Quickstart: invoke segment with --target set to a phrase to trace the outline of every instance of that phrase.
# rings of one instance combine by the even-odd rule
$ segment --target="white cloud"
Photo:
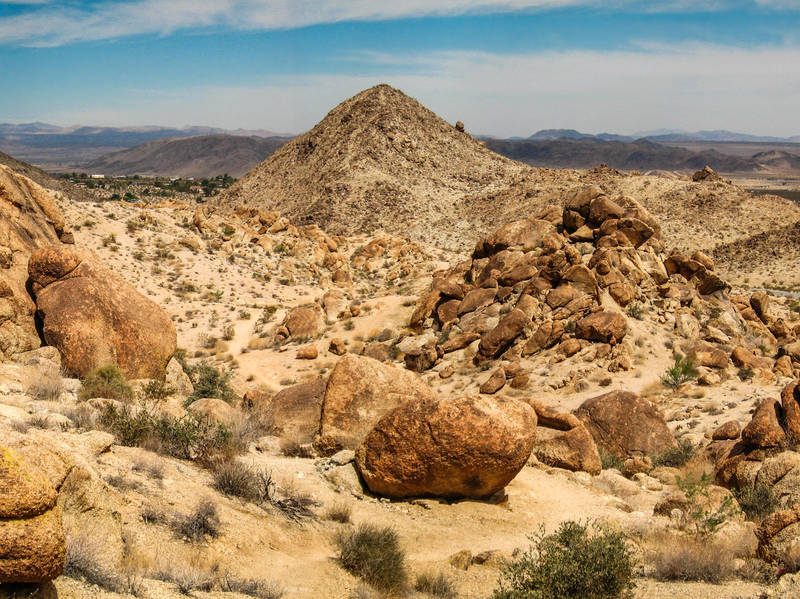
[[[741,4],[741,0],[710,0],[700,3],[695,0],[663,0],[656,2],[645,0],[493,0],[398,0],[394,1],[358,0],[115,0],[97,3],[81,8],[74,4],[53,3],[48,0],[14,0],[18,4],[33,3],[49,5],[28,12],[0,19],[0,43],[12,43],[35,46],[57,46],[75,42],[111,39],[138,34],[166,34],[185,29],[216,27],[238,30],[258,30],[289,29],[312,25],[357,20],[374,21],[416,17],[468,14],[487,12],[499,13],[526,9],[543,10],[577,5],[594,6],[605,9],[619,7],[650,12],[676,10],[706,11],[722,9],[732,4]],[[754,0],[757,4],[768,8],[797,9],[800,0]]]
[[[740,49],[712,46],[691,45],[650,52],[613,52],[575,51],[555,53],[508,55],[462,52],[387,57],[371,55],[375,64],[401,62],[420,66],[419,74],[363,76],[336,75],[314,76],[286,76],[262,85],[242,87],[199,87],[170,93],[143,91],[129,93],[112,109],[102,106],[88,106],[85,110],[48,115],[50,119],[65,123],[132,124],[204,124],[228,127],[262,128],[295,132],[307,129],[324,116],[334,105],[363,89],[384,81],[411,95],[449,121],[463,120],[471,132],[504,136],[527,135],[539,129],[569,127],[589,132],[606,131],[624,133],[659,127],[690,129],[732,129],[745,132],[785,136],[800,134],[800,120],[796,108],[800,103],[800,49]]]

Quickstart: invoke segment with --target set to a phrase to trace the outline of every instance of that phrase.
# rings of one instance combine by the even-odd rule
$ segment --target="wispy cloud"
[[[231,128],[244,127],[300,132],[310,127],[338,102],[383,80],[407,92],[450,121],[463,120],[471,132],[504,136],[527,135],[541,128],[570,127],[591,132],[608,131],[624,133],[659,127],[690,129],[733,129],[756,133],[788,136],[800,134],[796,108],[800,103],[800,50],[783,48],[741,49],[696,44],[653,52],[611,52],[577,51],[514,55],[468,52],[453,52],[388,57],[373,54],[365,58],[389,66],[400,58],[421,68],[415,74],[364,76],[338,75],[284,76],[267,85],[231,87],[201,86],[161,95],[144,90],[127,94],[113,106],[87,106],[84,111],[51,115],[60,122],[87,122],[109,124],[208,124]]]
[[[603,9],[624,8],[646,12],[678,10],[701,12],[735,6],[749,5],[774,10],[800,10],[800,0],[711,0],[699,3],[694,0],[664,0],[657,2],[646,0],[449,0],[406,0],[390,2],[377,2],[373,0],[219,0],[207,1],[185,0],[114,0],[83,5],[72,3],[66,4],[41,0],[14,0],[14,4],[44,4],[0,20],[0,43],[36,46],[57,46],[75,42],[113,39],[131,35],[152,34],[166,35],[177,31],[189,29],[219,28],[233,30],[265,30],[298,28],[311,25],[349,21],[375,21],[417,17],[508,12],[520,10],[544,10],[580,5]]]

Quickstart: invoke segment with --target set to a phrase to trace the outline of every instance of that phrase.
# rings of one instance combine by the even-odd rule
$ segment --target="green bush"
[[[696,378],[697,374],[693,361],[680,355],[676,355],[673,366],[669,368],[661,378],[662,384],[674,390],[679,388],[683,384]]]
[[[142,392],[145,399],[159,401],[165,399],[177,391],[171,386],[164,381],[156,380],[151,380],[142,387]]]
[[[178,418],[154,412],[145,406],[140,406],[136,411],[127,406],[120,408],[111,405],[106,407],[100,418],[100,423],[110,431],[122,445],[146,447],[182,459],[190,459],[206,462],[217,456],[231,454],[236,446],[231,431],[226,426],[214,423],[203,417],[191,414]]]
[[[712,500],[710,487],[712,479],[709,474],[705,473],[698,478],[689,477],[685,478],[676,477],[677,486],[684,492],[689,503],[687,512],[688,524],[693,527],[695,535],[702,537],[710,537],[731,517],[739,513],[736,503],[731,495],[726,495],[720,505],[716,506]]]
[[[369,524],[362,524],[356,529],[341,533],[335,538],[339,553],[339,561],[344,568],[379,590],[389,591],[398,589],[404,585],[407,577],[404,552],[400,547],[397,533],[391,527],[380,527]]]
[[[194,387],[194,392],[188,397],[187,404],[202,398],[218,398],[230,403],[237,397],[229,384],[230,377],[230,373],[223,373],[214,367],[204,363],[201,363],[185,369],[192,382]]]
[[[696,451],[696,448],[689,440],[683,439],[678,441],[677,445],[666,450],[660,454],[652,458],[653,467],[663,466],[674,467],[679,467],[684,465],[692,458]]]
[[[611,530],[596,529],[591,535],[588,526],[571,521],[562,523],[555,533],[546,536],[543,531],[530,539],[534,544],[519,558],[504,567],[491,599],[611,599],[632,597],[634,561],[633,555],[621,534]]]
[[[101,398],[114,399],[122,401],[129,401],[133,399],[134,394],[132,388],[128,384],[120,370],[115,365],[108,365],[96,369],[92,371],[86,376],[82,382],[82,387],[79,393],[79,399],[85,400],[93,398]]]
[[[778,505],[777,499],[769,486],[762,484],[758,484],[754,486],[747,486],[734,491],[734,495],[748,520],[759,522],[765,517],[777,509]]]

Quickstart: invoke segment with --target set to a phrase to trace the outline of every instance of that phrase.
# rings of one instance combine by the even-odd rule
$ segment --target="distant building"
[[[101,174],[92,174],[91,177],[93,179],[105,179],[105,175]]]

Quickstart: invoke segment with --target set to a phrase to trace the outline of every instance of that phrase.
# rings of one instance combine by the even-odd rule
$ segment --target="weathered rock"
[[[373,493],[393,497],[425,496],[485,498],[504,488],[527,462],[535,439],[536,416],[532,408],[523,402],[503,397],[467,396],[462,398],[407,402],[384,416],[356,450],[356,461],[363,478]]]
[[[478,288],[470,291],[466,294],[459,306],[458,311],[458,316],[471,312],[488,305],[494,302],[497,292],[496,288]]]
[[[772,317],[770,310],[770,299],[768,294],[762,291],[756,291],[751,296],[749,302],[750,305],[760,320],[766,324],[767,324],[771,321]]]
[[[242,420],[242,414],[235,408],[223,400],[216,398],[201,398],[191,403],[186,409],[190,412],[198,416],[208,418],[211,422],[229,427],[233,426]]]
[[[712,440],[733,440],[738,439],[741,433],[741,427],[737,421],[729,421],[724,423],[715,429],[712,434]]]
[[[166,367],[176,348],[177,339],[175,328],[168,314],[156,304],[142,295],[120,277],[99,264],[89,253],[75,251],[62,246],[50,246],[33,253],[28,265],[31,287],[35,296],[37,311],[42,320],[42,333],[47,343],[56,347],[60,351],[66,372],[73,377],[83,377],[95,368],[111,364],[117,365],[126,377],[132,379],[164,379]]]
[[[333,354],[339,356],[343,355],[347,352],[347,348],[344,341],[340,338],[333,338],[330,342],[328,351]]]
[[[322,310],[317,305],[313,306],[297,307],[288,312],[282,324],[289,333],[289,336],[293,338],[309,338],[318,336],[323,331],[324,325]]]
[[[525,219],[506,224],[477,245],[474,257],[489,256],[505,249],[515,249],[527,252],[540,247],[545,237],[558,231],[552,223],[542,220],[529,220]]]
[[[314,442],[315,447],[322,455],[330,455],[342,449],[355,449],[379,419],[405,401],[418,401],[435,398],[433,391],[414,373],[365,357],[348,354],[341,358],[331,373],[326,388],[323,401],[319,435]]]
[[[494,370],[490,376],[480,387],[480,393],[487,394],[493,394],[498,392],[506,384],[506,375],[504,370],[501,366]]]
[[[600,449],[608,453],[619,457],[648,456],[657,455],[677,444],[668,428],[662,414],[653,404],[634,393],[623,391],[613,391],[606,394],[586,400],[574,413],[585,425]]]
[[[742,439],[748,446],[758,448],[771,448],[784,446],[787,440],[786,435],[779,422],[779,414],[783,413],[780,404],[775,399],[767,399],[759,405],[751,420],[742,432]]]
[[[620,342],[625,336],[627,332],[627,322],[624,316],[618,312],[600,311],[591,314],[579,320],[576,324],[575,336],[579,338],[606,343],[614,345]]]
[[[800,441],[800,402],[800,381],[796,380],[784,387],[781,394],[781,405],[783,412],[783,419],[786,433],[790,442],[795,442]]]
[[[284,439],[295,441],[299,444],[312,443],[319,430],[322,406],[326,385],[325,379],[320,378],[312,382],[300,384],[285,388],[278,392],[264,411],[265,420],[275,428],[277,433]]]
[[[501,319],[496,327],[482,337],[478,349],[479,354],[485,358],[493,358],[498,356],[510,346],[513,342],[526,328],[532,324],[530,318],[521,310],[516,308],[501,318]]]
[[[181,365],[175,358],[171,358],[167,365],[165,379],[165,383],[170,387],[174,389],[176,394],[182,397],[187,397],[193,393],[194,389],[193,384]]]
[[[296,354],[296,359],[310,360],[315,360],[318,356],[318,351],[317,347],[313,344],[309,344],[298,347]]]
[[[603,468],[597,446],[588,430],[581,423],[573,428],[547,438],[537,438],[534,444],[533,455],[544,464],[573,471],[583,471],[595,475],[599,474]]]
[[[738,367],[743,367],[753,369],[765,368],[766,369],[771,369],[772,365],[772,361],[767,358],[758,357],[751,351],[742,346],[738,346],[733,349],[730,357],[731,361]]]
[[[444,353],[448,353],[462,349],[466,347],[475,341],[480,339],[481,335],[473,332],[464,332],[456,335],[450,338],[440,346]]]
[[[780,560],[796,547],[800,541],[800,505],[772,513],[763,520],[755,532],[759,541],[758,550],[758,555],[764,559],[771,561]]]
[[[436,346],[433,344],[425,344],[423,346],[411,349],[404,355],[404,360],[407,369],[417,372],[423,372],[433,367],[440,356]]]
[[[37,348],[40,344],[34,320],[35,305],[26,288],[28,277],[27,267],[28,259],[35,250],[56,243],[65,238],[65,222],[51,194],[28,178],[0,164],[0,359]]]
[[[54,579],[62,573],[65,563],[65,541],[60,508],[56,505],[57,493],[43,473],[31,465],[14,450],[0,446],[0,537],[0,584],[11,583],[39,583]]]
[[[523,349],[522,355],[527,356],[544,349],[548,349],[557,343],[563,335],[564,327],[562,320],[544,322],[536,331],[528,341]]]

